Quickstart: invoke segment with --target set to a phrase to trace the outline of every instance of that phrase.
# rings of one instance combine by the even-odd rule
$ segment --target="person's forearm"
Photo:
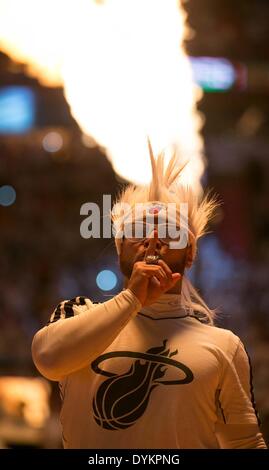
[[[33,340],[32,347],[32,354],[34,362],[38,370],[46,377],[52,380],[58,380],[71,373],[84,367],[88,364],[110,345],[122,329],[141,307],[140,302],[128,288],[108,301],[93,307],[73,317],[60,320],[45,327],[37,332]]]

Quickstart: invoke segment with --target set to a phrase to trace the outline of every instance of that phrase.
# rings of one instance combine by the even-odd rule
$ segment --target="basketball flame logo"
[[[166,385],[189,384],[193,379],[193,373],[188,367],[181,363],[170,358],[179,352],[176,350],[170,353],[170,349],[166,349],[167,340],[164,340],[162,346],[149,349],[146,353],[127,351],[117,351],[104,354],[98,357],[92,364],[92,369],[97,373],[109,377],[99,387],[93,400],[93,410],[96,423],[105,429],[110,430],[114,430],[125,429],[133,425],[143,414],[147,408],[152,391],[159,385]],[[102,362],[117,357],[126,357],[136,359],[127,372],[121,374],[117,374],[100,369],[98,365]],[[176,380],[159,380],[164,378],[167,368],[165,366],[175,367],[183,371],[185,376]]]

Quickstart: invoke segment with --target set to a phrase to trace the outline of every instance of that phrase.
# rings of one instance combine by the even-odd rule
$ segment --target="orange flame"
[[[17,59],[27,61],[31,73],[37,75],[46,83],[55,84],[63,83],[66,97],[70,105],[72,113],[85,135],[105,148],[117,173],[131,181],[143,183],[150,179],[150,169],[146,135],[150,136],[154,153],[174,145],[183,156],[191,160],[185,171],[185,180],[200,187],[199,181],[204,169],[203,152],[203,143],[199,133],[202,121],[196,110],[196,103],[202,93],[193,82],[190,64],[182,46],[184,36],[187,32],[185,21],[186,14],[177,0],[77,0],[66,2],[62,0],[46,0],[41,10],[41,3],[33,0],[0,0],[0,47]]]

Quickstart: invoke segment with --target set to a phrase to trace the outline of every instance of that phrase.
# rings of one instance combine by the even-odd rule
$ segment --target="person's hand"
[[[143,306],[153,304],[163,293],[172,288],[181,276],[179,273],[173,273],[167,264],[163,260],[159,260],[157,264],[148,264],[144,261],[135,262],[134,264],[131,276],[127,286],[136,296]],[[149,255],[155,255],[158,236],[155,229],[153,238],[150,238],[149,244],[145,254],[145,258]]]

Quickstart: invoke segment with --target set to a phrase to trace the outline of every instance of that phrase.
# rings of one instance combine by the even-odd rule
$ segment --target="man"
[[[152,183],[143,187],[129,186],[121,195],[112,212],[116,245],[121,270],[125,278],[125,289],[107,302],[95,304],[88,298],[80,297],[60,303],[53,313],[48,324],[35,335],[32,348],[34,362],[41,373],[49,379],[59,381],[62,400],[61,420],[63,428],[63,444],[67,448],[267,448],[260,432],[253,402],[248,358],[240,339],[231,332],[213,326],[214,312],[205,303],[186,277],[185,269],[190,267],[195,257],[198,238],[205,234],[205,228],[217,205],[216,199],[206,196],[200,203],[191,189],[180,184],[182,168],[174,155],[165,171],[162,154],[155,160],[150,147],[152,170]],[[180,203],[188,204],[187,218],[180,209]],[[172,202],[176,208],[172,215],[166,209]],[[187,236],[186,245],[179,244],[184,232]],[[169,233],[171,227],[185,231]]]

